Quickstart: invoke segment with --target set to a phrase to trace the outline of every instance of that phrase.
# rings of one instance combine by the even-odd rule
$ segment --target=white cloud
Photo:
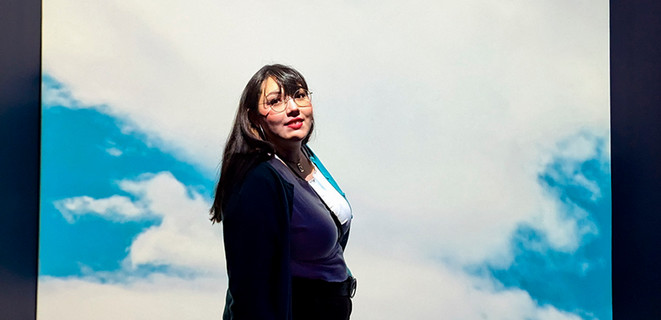
[[[397,259],[376,255],[367,251],[354,252],[352,256],[353,270],[359,277],[358,291],[353,303],[352,319],[378,320],[387,319],[495,319],[577,320],[581,318],[575,314],[561,311],[549,305],[538,305],[524,290],[498,288],[489,280],[470,276],[442,265],[430,265],[413,257],[401,256]],[[93,278],[60,278],[40,277],[38,295],[39,305],[37,310],[39,320],[58,319],[181,319],[218,319],[222,313],[226,283],[223,277],[217,276],[186,279],[157,274],[145,278],[131,279],[121,282],[108,281],[103,283]]]
[[[138,235],[133,241],[129,249],[127,260],[131,267],[146,264],[165,265],[213,274],[224,272],[224,254],[220,232],[220,227],[212,225],[208,218],[208,211],[211,205],[194,191],[190,191],[170,173],[163,172],[155,175],[147,174],[136,180],[126,180],[119,183],[122,189],[133,194],[146,204],[146,210],[151,213],[162,217],[162,221],[159,225],[153,226]]]
[[[113,147],[106,149],[106,152],[111,155],[115,157],[118,157],[122,155],[123,153],[120,149]]]
[[[120,188],[136,197],[135,202],[144,205],[143,213],[160,216],[163,222],[139,234],[132,242],[124,269],[113,274],[89,272],[88,276],[77,278],[63,278],[41,277],[39,284],[38,319],[89,319],[91,314],[93,319],[151,319],[155,317],[163,319],[216,319],[222,311],[226,286],[220,226],[212,226],[206,218],[209,205],[197,194],[189,190],[169,172],[156,174],[145,174],[137,179],[120,181]],[[388,250],[374,250],[367,245],[352,245],[346,253],[346,258],[354,273],[359,279],[359,290],[354,302],[354,319],[436,319],[440,316],[451,319],[545,319],[570,320],[581,319],[578,315],[559,310],[549,305],[540,305],[525,291],[515,288],[504,288],[497,280],[470,275],[454,264],[421,258],[418,252],[408,250],[406,242],[398,247],[393,242],[382,242],[380,247]],[[164,265],[194,272],[194,277],[181,278],[171,275],[156,273],[144,278],[131,276],[131,269],[144,264]],[[391,230],[385,229],[387,237]]]
[[[485,279],[469,275],[462,271],[443,264],[431,264],[427,261],[421,261],[413,255],[402,254],[395,258],[376,254],[366,251],[350,251],[349,257],[352,264],[352,271],[358,276],[358,288],[354,302],[353,318],[358,319],[520,319],[581,319],[575,314],[561,311],[549,305],[539,305],[525,291],[515,288],[503,288],[491,279]]]
[[[539,175],[548,163],[557,159],[556,154],[549,152],[548,158],[540,160],[529,157],[530,150],[509,154],[507,160],[484,156],[491,161],[481,160],[473,151],[467,150],[456,159],[447,159],[442,154],[437,157],[421,155],[417,162],[430,169],[425,174],[415,175],[403,169],[386,168],[384,162],[373,162],[368,166],[362,167],[360,176],[380,182],[366,189],[345,189],[351,200],[355,215],[353,241],[381,251],[387,250],[394,255],[401,251],[417,250],[422,255],[438,257],[463,265],[481,264],[485,262],[501,267],[506,267],[512,262],[511,238],[520,226],[528,226],[543,234],[550,249],[572,253],[583,244],[583,239],[589,235],[597,235],[599,231],[586,211],[576,204],[560,199],[558,194],[540,184]],[[591,192],[594,200],[601,196],[601,191],[595,181],[588,180],[579,173],[580,164],[591,157],[564,152],[558,162],[568,169],[556,173],[563,178],[562,182],[576,184]],[[340,182],[353,179],[358,175],[348,171],[343,174],[336,174]],[[603,147],[602,141],[592,140],[584,148],[590,150]],[[393,172],[398,174],[380,174],[374,171]],[[444,164],[450,164],[451,170],[444,168]]]
[[[242,88],[250,75],[263,63],[281,61],[295,64],[307,75],[318,94],[320,108],[333,109],[332,113],[320,111],[326,122],[335,124],[334,136],[345,131],[347,137],[364,137],[371,130],[378,138],[391,131],[385,127],[363,130],[373,116],[397,121],[399,132],[414,132],[425,122],[445,125],[453,123],[463,126],[476,120],[499,121],[505,113],[520,134],[532,128],[543,136],[588,123],[600,126],[607,117],[607,54],[608,27],[607,2],[602,1],[601,7],[579,3],[564,7],[551,1],[536,5],[523,1],[500,3],[484,1],[428,2],[402,7],[398,4],[385,2],[376,7],[366,3],[296,5],[292,1],[276,8],[255,3],[227,4],[216,2],[189,4],[156,1],[99,3],[94,6],[81,6],[74,1],[58,0],[44,4],[44,69],[72,88],[78,97],[89,105],[107,104],[115,114],[127,117],[156,140],[162,140],[161,146],[207,168],[215,167]],[[304,25],[305,45],[290,44]],[[477,129],[476,134],[484,132],[480,127],[463,127],[455,134],[462,137],[467,129]],[[291,7],[297,7],[297,19],[279,19],[291,15]],[[251,12],[251,19],[247,19],[236,12]],[[272,34],[275,25],[279,34]]]
[[[581,174],[581,166],[585,161],[596,160],[607,167],[598,168],[606,173],[610,173],[610,160],[608,136],[604,137],[597,137],[587,134],[580,134],[559,143],[553,153],[554,157],[560,160],[555,163],[559,165],[558,169],[548,173],[552,178],[561,182],[576,184],[592,194],[590,197],[593,202],[600,199],[603,195],[596,182]]]
[[[220,277],[207,278],[185,279],[160,275],[153,275],[145,279],[133,279],[127,282],[100,282],[92,278],[64,278],[40,277],[38,287],[38,295],[37,320],[58,320],[62,319],[79,320],[129,319],[133,320],[148,319],[188,319],[195,320],[220,319],[224,303],[224,281]]]
[[[588,219],[588,212],[575,205],[570,205],[568,211],[572,214],[569,216],[562,217],[552,212],[557,203],[549,203],[549,207],[548,212],[545,212],[536,220],[531,221],[531,225],[535,227],[539,230],[545,232],[546,238],[551,248],[557,251],[566,252],[573,252],[579,247],[584,236],[591,234],[593,235],[598,233],[597,228],[592,221]],[[555,210],[560,211],[557,207]]]
[[[70,91],[65,88],[61,88],[49,87],[42,86],[42,105],[45,107],[57,106],[61,106],[69,108],[75,108],[78,106],[72,98]]]
[[[95,214],[103,216],[114,221],[124,221],[138,219],[144,211],[140,206],[133,203],[128,197],[116,195],[107,198],[97,199],[87,196],[81,196],[59,200],[54,202],[55,207],[59,210],[65,219],[70,223],[75,222],[75,218],[82,215],[91,214]]]
[[[115,272],[96,272],[89,270],[85,271],[86,276],[65,278],[41,277],[39,281],[38,300],[38,319],[212,319],[219,318],[223,311],[226,282],[220,226],[213,226],[208,219],[209,204],[199,194],[189,190],[168,171],[155,174],[144,174],[136,179],[119,181],[120,188],[136,197],[133,203],[127,197],[115,196],[98,200],[87,197],[77,197],[58,202],[59,206],[71,211],[95,208],[100,212],[109,207],[115,207],[121,202],[124,208],[142,208],[133,212],[135,218],[141,215],[159,216],[162,222],[141,232],[133,241],[128,249],[128,255],[122,269]],[[188,276],[182,278],[175,275],[153,273],[145,277],[136,276],[133,270],[142,265],[163,265],[185,272]],[[104,215],[111,220],[112,216]]]
[[[136,197],[134,201],[127,197],[116,195],[107,198],[99,199],[83,196],[56,201],[55,206],[69,223],[75,223],[75,217],[85,214],[97,214],[111,221],[137,220],[146,217],[160,217],[161,221],[137,235],[130,245],[125,263],[130,268],[135,268],[141,265],[165,265],[199,273],[216,274],[223,272],[224,256],[219,226],[213,226],[208,218],[209,203],[196,192],[189,190],[169,172],[162,172],[157,174],[143,174],[136,180],[124,180],[119,183],[121,189]]]

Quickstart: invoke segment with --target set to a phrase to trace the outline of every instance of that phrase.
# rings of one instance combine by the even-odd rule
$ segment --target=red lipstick
[[[303,119],[297,117],[287,122],[285,125],[292,129],[296,130],[301,128],[303,123]]]

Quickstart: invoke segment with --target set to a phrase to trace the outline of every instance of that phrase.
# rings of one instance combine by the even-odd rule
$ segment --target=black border
[[[661,42],[661,2],[650,0],[612,1],[610,5],[611,39],[611,135],[613,211],[613,314],[615,319],[661,319],[661,247],[657,230],[661,230],[661,53],[659,46]],[[41,0],[2,0],[0,4],[0,130],[1,134],[0,183],[0,319],[35,319],[37,279],[40,146]]]
[[[35,319],[38,266],[40,149],[40,122],[41,44],[41,0],[1,0],[0,5],[0,132],[2,139],[0,161],[0,248],[0,319]]]
[[[661,319],[661,249],[658,232],[661,228],[661,36],[661,3],[657,0],[610,1],[611,12],[611,149],[613,209],[613,313],[615,319]]]

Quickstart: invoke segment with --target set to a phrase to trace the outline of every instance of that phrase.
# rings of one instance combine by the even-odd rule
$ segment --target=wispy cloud
[[[54,86],[50,83],[50,79],[46,78],[48,79],[44,79],[42,91],[42,104],[44,107],[59,106],[70,108],[74,108],[76,105],[75,100],[73,100],[69,91],[64,88],[60,86]]]
[[[117,221],[123,221],[139,219],[145,211],[139,206],[133,203],[130,198],[124,196],[114,195],[107,198],[97,199],[87,196],[82,196],[64,199],[55,202],[54,205],[61,213],[64,218],[70,223],[74,223],[76,217],[83,215],[94,214],[102,216],[110,220]]]
[[[540,230],[546,231],[547,239],[550,246],[557,251],[572,252],[585,242],[598,235],[600,231],[595,221],[596,217],[594,215],[603,213],[594,212],[592,217],[586,208],[591,208],[578,201],[598,202],[604,195],[600,185],[602,179],[610,177],[608,143],[605,138],[588,133],[582,132],[558,142],[553,159],[547,164],[545,169],[540,175],[540,185],[545,186],[546,193],[555,199],[554,203],[558,208],[555,214],[542,215],[539,221],[532,221],[529,225]],[[583,169],[592,162],[596,163],[596,171]],[[568,191],[581,194],[579,198],[567,196]],[[610,224],[602,227],[610,228]],[[610,193],[610,188],[605,191]]]
[[[123,153],[124,152],[119,149],[114,147],[113,147],[106,149],[106,152],[111,155],[117,157],[122,155]]]
[[[75,223],[76,217],[87,214],[95,214],[114,222],[159,217],[161,221],[140,233],[132,242],[129,248],[126,263],[128,267],[134,269],[142,265],[165,266],[183,269],[194,272],[221,273],[224,262],[219,229],[213,227],[208,219],[207,214],[210,204],[194,191],[188,189],[169,172],[163,172],[156,174],[143,174],[136,180],[124,180],[119,182],[120,188],[137,198],[133,200],[126,196],[114,195],[108,198],[96,199],[86,196],[75,197],[56,201],[55,206],[69,223]]]

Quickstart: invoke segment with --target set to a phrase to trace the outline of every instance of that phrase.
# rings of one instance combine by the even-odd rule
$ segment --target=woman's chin
[[[308,134],[308,130],[297,130],[292,132],[285,137],[285,140],[296,141],[300,141],[304,139],[307,135]]]
[[[287,144],[300,143],[305,137],[305,135],[299,134],[292,134],[284,137],[280,136],[277,140],[273,141],[276,145],[283,144],[283,145]]]
[[[287,140],[294,142],[298,142],[302,141],[305,137],[305,135],[294,135],[296,136],[292,136],[288,139]]]

